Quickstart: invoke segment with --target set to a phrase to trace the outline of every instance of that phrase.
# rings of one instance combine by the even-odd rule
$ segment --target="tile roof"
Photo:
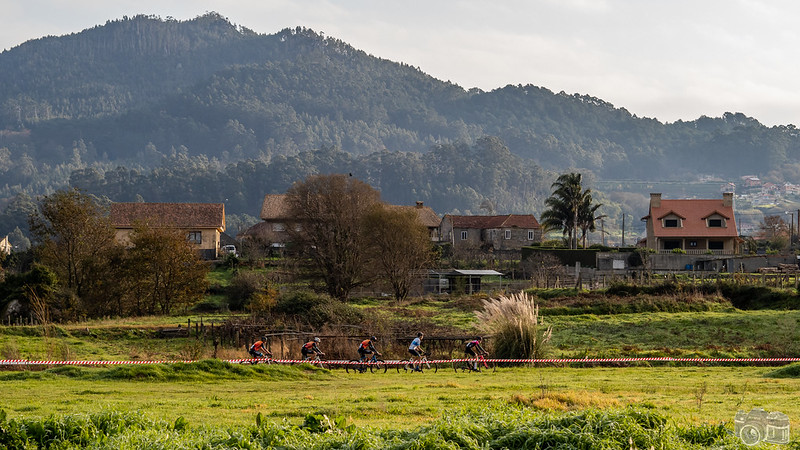
[[[285,200],[286,196],[285,194],[267,194],[264,198],[262,205],[260,216],[261,220],[284,220],[289,218],[289,210]]]
[[[224,204],[220,203],[111,203],[110,218],[115,228],[131,228],[136,221],[142,221],[154,226],[163,226],[181,228],[208,228],[225,229],[225,219]]]
[[[533,229],[540,228],[539,223],[533,215],[518,215],[511,214],[507,215],[485,216],[463,216],[445,215],[451,219],[454,228],[492,229],[493,228],[511,228],[516,227],[520,228]]]
[[[421,205],[410,206],[402,205],[387,205],[391,208],[410,210],[414,210],[417,214],[419,221],[428,228],[438,228],[441,222],[441,218],[430,207]]]
[[[660,208],[655,208],[651,206],[648,218],[653,218],[653,231],[655,237],[737,237],[738,233],[736,227],[733,206],[723,206],[723,199],[662,199]],[[705,219],[717,213],[726,219],[726,228],[708,228]],[[682,227],[672,228],[664,228],[661,219],[670,214],[674,214],[682,218]]]

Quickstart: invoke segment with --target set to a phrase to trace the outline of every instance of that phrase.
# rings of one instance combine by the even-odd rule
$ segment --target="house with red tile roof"
[[[514,214],[487,216],[461,216],[448,214],[442,218],[440,229],[441,240],[452,244],[454,249],[465,248],[502,251],[507,250],[520,251],[522,247],[541,241],[542,231],[539,223],[533,215],[518,215]]]
[[[661,253],[669,253],[676,249],[684,250],[688,254],[715,254],[726,255],[738,253],[738,245],[739,241],[733,206],[733,193],[723,193],[722,199],[662,199],[661,193],[650,193],[649,214],[643,218],[647,223],[647,247]]]
[[[116,230],[116,240],[126,245],[130,245],[130,235],[137,223],[142,223],[152,227],[177,229],[186,233],[187,238],[201,254],[204,259],[218,259],[220,249],[220,235],[225,231],[225,217],[224,204],[220,203],[111,203],[110,219]]]

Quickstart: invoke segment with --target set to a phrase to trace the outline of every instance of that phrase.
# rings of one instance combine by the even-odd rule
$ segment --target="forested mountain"
[[[767,127],[741,113],[668,124],[637,116],[593,96],[552,92],[543,87],[512,85],[487,92],[433,79],[418,68],[369,55],[341,41],[300,27],[265,35],[233,25],[217,13],[210,13],[187,22],[144,16],[116,20],[69,36],[40,38],[0,53],[0,197],[7,200],[22,192],[33,197],[71,183],[113,200],[178,201],[226,201],[230,212],[256,214],[263,194],[282,191],[306,174],[333,171],[354,173],[380,189],[387,200],[402,204],[421,199],[439,211],[476,211],[486,199],[499,212],[537,212],[556,173],[579,168],[592,179],[652,179],[689,180],[703,174],[729,178],[751,173],[774,178],[800,180],[800,138],[794,126]]]

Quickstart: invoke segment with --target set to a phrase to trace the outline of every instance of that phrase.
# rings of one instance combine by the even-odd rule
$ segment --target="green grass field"
[[[787,447],[800,449],[800,405],[795,401],[800,390],[800,365],[782,369],[783,377],[772,376],[778,367],[724,366],[657,363],[614,367],[553,366],[501,368],[495,373],[456,373],[448,366],[436,373],[347,374],[343,369],[319,370],[306,366],[229,365],[212,359],[193,364],[80,367],[0,371],[2,391],[0,422],[0,449],[5,429],[40,430],[39,437],[68,433],[46,429],[64,427],[82,431],[86,421],[127,424],[138,430],[100,439],[94,448],[333,448],[526,448],[546,447],[542,442],[558,442],[578,448],[744,448],[736,439],[725,441],[737,411],[757,407],[789,415],[794,442]],[[722,304],[691,312],[648,312],[617,314],[553,314],[565,308],[556,304],[543,318],[554,328],[549,357],[763,357],[800,356],[800,310],[739,310]],[[0,326],[0,357],[7,359],[130,360],[211,358],[211,342],[189,338],[154,338],[156,329],[199,321],[220,323],[229,316],[224,314],[191,315],[111,319],[55,326],[45,337],[42,327]],[[480,307],[480,299],[467,297],[453,300],[418,299],[398,304],[378,298],[353,301],[374,324],[419,323],[477,334],[473,310]],[[544,436],[531,431],[531,421],[564,424],[577,416],[581,425],[552,425],[552,434]],[[308,425],[323,415],[331,420],[324,439],[314,439]],[[594,420],[605,424],[589,433],[601,440],[571,441],[576,426],[592,429]],[[629,421],[651,425],[630,425],[624,436],[607,437],[604,432]],[[243,349],[220,348],[219,359],[247,357]],[[504,435],[525,436],[538,444],[509,444]],[[401,351],[389,350],[386,359],[406,357]],[[76,449],[85,441],[70,438]],[[30,448],[49,447],[42,440]]]
[[[432,421],[450,411],[499,403],[523,404],[536,409],[562,411],[589,408],[616,408],[631,405],[645,405],[680,421],[694,424],[732,422],[736,410],[757,407],[784,412],[792,418],[792,427],[800,426],[800,406],[796,401],[800,379],[767,377],[775,368],[753,367],[677,367],[673,366],[581,368],[551,367],[527,368],[502,368],[493,373],[456,373],[451,369],[422,373],[348,374],[342,369],[326,371],[287,367],[260,367],[253,373],[250,366],[229,367],[217,362],[208,372],[191,370],[168,374],[141,366],[122,368],[64,368],[43,373],[7,372],[0,375],[3,386],[3,406],[11,416],[45,417],[51,414],[91,413],[105,410],[132,411],[171,421],[182,416],[194,425],[241,425],[251,423],[257,413],[279,420],[287,419],[299,424],[307,413],[324,413],[330,416],[344,416],[359,426],[369,425],[383,428],[404,429]]]

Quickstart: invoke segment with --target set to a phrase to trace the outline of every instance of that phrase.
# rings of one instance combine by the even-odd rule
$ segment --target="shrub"
[[[326,296],[307,291],[297,291],[280,295],[273,312],[295,317],[300,320],[308,323],[316,328],[328,323],[341,323],[352,324],[364,322],[364,314],[357,308]]]
[[[229,305],[232,310],[241,310],[251,299],[254,294],[265,289],[268,281],[266,275],[253,271],[239,271],[231,280],[230,284],[227,289],[227,293],[229,300]]]
[[[501,296],[496,299],[488,299],[483,301],[483,310],[475,313],[483,329],[493,335],[492,343],[495,356],[502,358],[539,358],[543,357],[552,334],[552,328],[539,320],[538,307],[533,300],[524,291],[509,297]]]

